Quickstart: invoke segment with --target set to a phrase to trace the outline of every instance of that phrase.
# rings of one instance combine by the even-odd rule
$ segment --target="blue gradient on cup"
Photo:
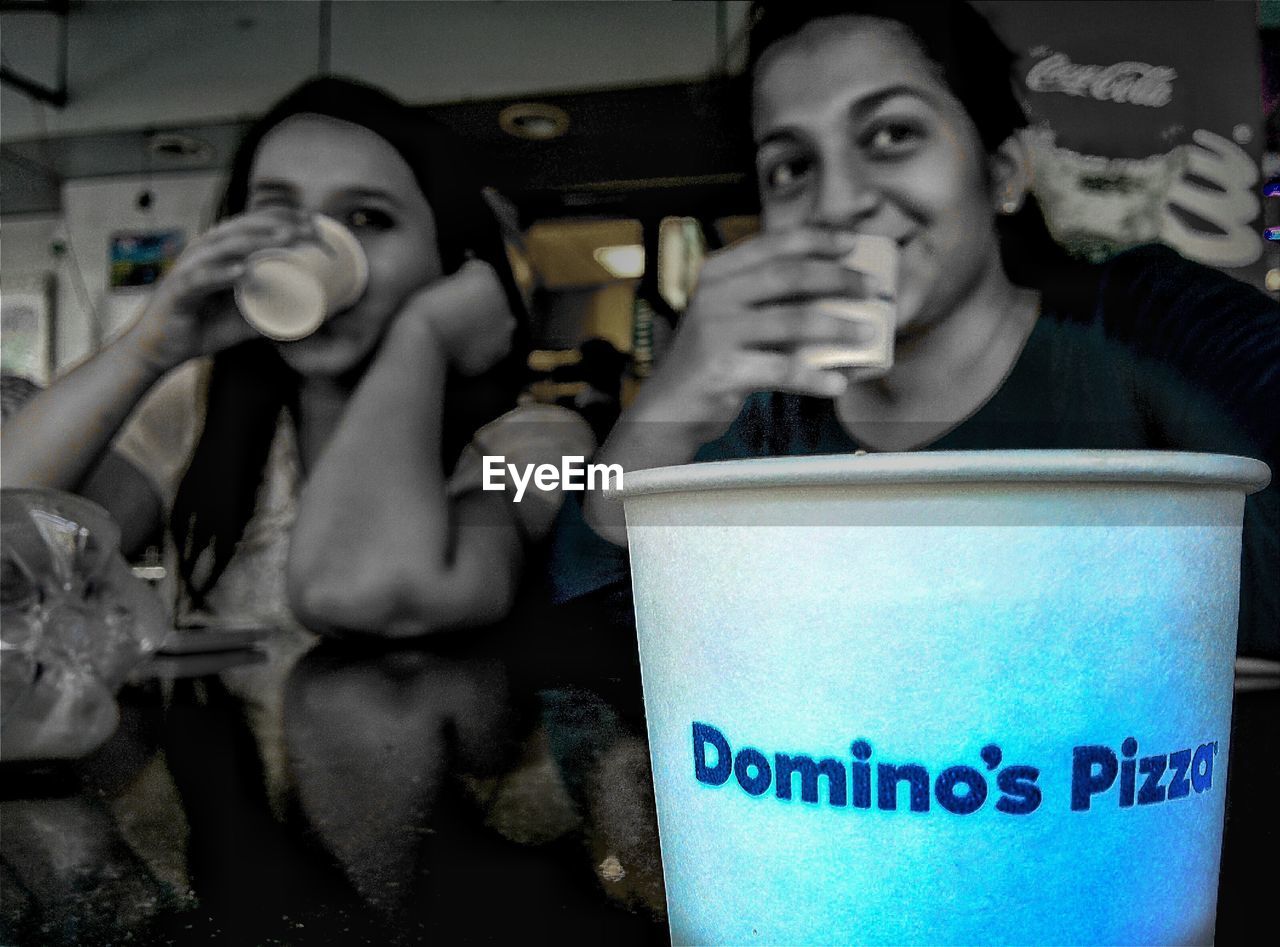
[[[1243,489],[1175,484],[1125,486],[1012,484],[1000,490],[1002,511],[962,502],[964,484],[825,490],[780,487],[628,496],[626,501],[644,684],[672,937],[675,943],[1185,943],[1212,942],[1225,791],[1236,624]],[[873,784],[868,808],[831,805],[828,778],[819,779],[816,801],[805,802],[799,775],[787,800],[751,766],[717,785],[697,779],[692,724],[714,726],[737,752],[750,746],[773,765],[778,753],[855,763],[851,741],[867,743],[870,765],[917,763],[929,773],[929,811],[911,811],[904,782],[893,811],[882,808]],[[1211,783],[1160,803],[1123,805],[1122,778],[1090,796],[1088,811],[1072,811],[1073,748],[1103,745],[1123,761],[1126,737],[1138,742],[1133,762],[1217,742]],[[960,815],[939,804],[936,779],[961,765],[986,775],[988,793],[977,810]],[[1001,812],[997,773],[1009,765],[1037,767],[1041,800],[1032,812]],[[787,510],[816,502],[829,508],[831,526],[784,526]],[[948,492],[957,498],[953,520],[928,524],[910,511],[930,508]]]

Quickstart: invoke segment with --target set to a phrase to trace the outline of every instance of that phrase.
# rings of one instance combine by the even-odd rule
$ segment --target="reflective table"
[[[547,667],[594,664],[588,647],[514,657],[497,643],[450,642],[427,649],[363,649],[309,641],[258,650],[159,658],[119,694],[123,723],[108,745],[78,763],[0,767],[0,944],[370,944],[538,942],[632,944],[666,943],[666,925],[644,906],[660,888],[652,835],[642,755],[609,756],[618,745],[638,746],[639,723],[608,690],[636,697],[628,648],[574,678],[551,680]],[[1237,680],[1216,943],[1252,943],[1274,926],[1280,834],[1280,677],[1271,665],[1242,667]],[[1132,852],[1158,871],[1161,854]]]

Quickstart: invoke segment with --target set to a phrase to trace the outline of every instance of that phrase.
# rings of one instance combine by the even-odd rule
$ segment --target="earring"
[[[1020,207],[1020,202],[1011,197],[1005,200],[1001,205],[1000,209],[1003,214],[1007,215],[1011,215],[1017,212]]]

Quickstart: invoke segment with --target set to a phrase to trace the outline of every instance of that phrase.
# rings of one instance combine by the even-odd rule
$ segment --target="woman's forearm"
[[[626,475],[634,471],[691,462],[702,444],[715,438],[718,429],[706,421],[707,410],[699,408],[694,398],[677,393],[668,394],[660,386],[642,392],[635,402],[620,418],[594,460],[599,465],[619,465]],[[625,547],[627,539],[621,499],[617,491],[597,489],[585,493],[583,507],[585,521],[598,535],[615,545]],[[654,378],[649,385],[661,386],[661,378]]]
[[[404,612],[431,608],[432,588],[439,588],[442,606],[458,591],[444,588],[454,561],[457,529],[450,507],[440,453],[443,400],[448,361],[424,321],[400,321],[392,328],[379,354],[352,397],[303,492],[291,543],[289,573],[290,600],[298,617],[311,627],[372,629],[378,625],[404,624]]]
[[[128,333],[36,396],[4,424],[2,437],[2,483],[4,487],[36,487],[77,491],[138,403],[164,373],[143,351],[134,333]]]

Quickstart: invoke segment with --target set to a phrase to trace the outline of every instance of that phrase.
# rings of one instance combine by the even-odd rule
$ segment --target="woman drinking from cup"
[[[139,535],[149,534],[136,520],[167,521],[177,553],[184,613],[202,609],[223,621],[244,621],[336,633],[411,636],[490,623],[504,616],[513,601],[527,543],[545,533],[559,497],[549,493],[515,508],[502,494],[480,491],[480,453],[515,453],[532,462],[590,451],[590,432],[565,411],[512,409],[524,375],[525,340],[522,307],[495,219],[454,137],[381,92],[345,80],[320,78],[296,90],[249,130],[231,169],[220,222],[189,246],[120,339],[28,403],[5,427],[4,485],[78,490],[112,441],[140,475],[120,483],[105,503]],[[272,285],[253,269],[265,260],[294,269],[281,283],[300,307],[309,292],[346,292],[345,299],[310,301],[331,311],[311,334],[271,300]],[[235,299],[272,333],[265,339],[238,313]],[[326,254],[350,271],[336,278],[324,270]]]
[[[1264,294],[1162,247],[1139,247],[1097,267],[1072,262],[1053,244],[1031,194],[1032,167],[1018,131],[1027,123],[1010,80],[1014,58],[979,14],[963,3],[850,2],[841,4],[758,4],[753,8],[748,73],[763,233],[709,258],[668,354],[614,429],[596,460],[629,471],[708,460],[868,451],[1023,449],[1169,449],[1239,454],[1280,462],[1280,312]],[[566,504],[556,539],[556,594],[595,635],[631,655],[634,625],[620,499],[600,490]],[[1280,493],[1275,486],[1249,498],[1245,522],[1240,651],[1280,655]],[[645,842],[633,773],[647,769],[648,754],[639,736],[601,757],[596,846],[617,877],[635,879],[656,863],[656,833]],[[612,695],[639,728],[641,708],[638,676],[627,692]]]
[[[632,470],[714,459],[841,452],[1024,448],[1167,449],[1243,454],[1277,464],[1280,438],[1280,313],[1264,294],[1158,246],[1136,248],[1098,267],[1074,263],[1052,243],[1031,193],[1032,164],[1017,131],[1027,123],[1010,81],[1014,58],[979,14],[963,3],[855,2],[817,6],[758,3],[753,12],[749,70],[763,233],[709,258],[669,354],[604,445],[598,460]],[[1280,654],[1280,512],[1274,487],[1251,498],[1246,519],[1241,649]],[[573,598],[625,575],[624,534],[618,497],[597,491],[585,502],[585,531],[570,503],[560,538],[560,596]],[[886,360],[873,350],[888,318],[893,350]],[[892,305],[878,305],[880,287],[896,283]]]

